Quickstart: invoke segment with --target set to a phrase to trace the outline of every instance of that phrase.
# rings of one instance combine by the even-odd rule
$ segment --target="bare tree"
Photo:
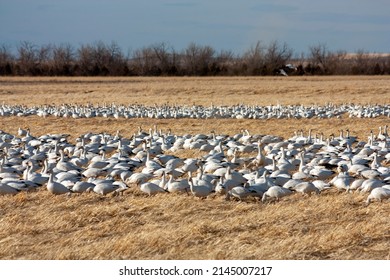
[[[244,53],[242,61],[242,66],[243,70],[242,71],[244,75],[259,75],[261,74],[265,64],[265,54],[264,49],[265,49],[260,41],[259,41],[247,51]]]
[[[131,63],[131,67],[136,74],[141,75],[150,75],[154,76],[159,75],[175,75],[179,74],[179,54],[177,54],[173,47],[168,45],[167,43],[157,43],[134,51],[132,56]]]
[[[210,46],[202,46],[200,50],[200,56],[198,62],[199,74],[202,75],[208,75],[210,70],[210,67],[213,65],[214,61],[215,49]]]
[[[75,64],[75,52],[73,48],[70,44],[61,44],[61,45],[53,47],[53,63],[52,61],[53,72],[57,75],[63,75],[67,76],[75,74],[73,72],[72,66]]]
[[[133,71],[138,75],[145,76],[150,76],[161,75],[161,70],[158,66],[159,61],[155,53],[155,50],[151,47],[143,47],[145,48],[138,49],[133,52],[132,61],[131,63]]]
[[[287,43],[280,45],[277,41],[273,41],[268,45],[266,54],[265,55],[265,68],[262,74],[270,75],[275,73],[275,71],[279,70],[279,69],[284,67],[291,58],[293,53],[292,49],[288,47]]]
[[[14,58],[11,52],[9,47],[3,44],[3,45],[0,46],[0,75],[9,75],[13,74],[13,70]]]
[[[185,72],[189,75],[207,75],[209,71],[209,67],[213,64],[215,51],[211,46],[204,46],[198,45],[192,41],[185,50],[183,56]]]
[[[272,75],[282,67],[290,69],[300,76],[304,74],[325,75],[337,74],[376,75],[390,74],[390,56],[385,56],[381,54],[373,54],[361,49],[355,54],[349,54],[344,51],[330,52],[325,43],[319,43],[310,47],[308,55],[303,54],[292,58],[293,50],[285,43],[281,44],[276,41],[271,41],[267,46],[259,41],[253,45],[242,55],[235,55],[230,51],[223,51],[217,52],[210,46],[197,44],[193,42],[180,52],[176,52],[173,47],[166,43],[158,43],[138,49],[131,53],[124,55],[118,44],[114,42],[107,44],[101,41],[91,44],[82,45],[76,50],[69,44],[37,46],[30,42],[24,41],[19,44],[14,55],[6,45],[0,45],[0,75],[86,75],[90,76],[103,75],[119,76],[128,75],[152,76],[169,75]],[[296,64],[297,68],[288,66],[289,63]]]
[[[171,62],[170,56],[169,49],[168,45],[165,43],[159,43],[151,46],[151,48],[153,51],[155,56],[156,62],[158,68],[161,73],[166,75],[168,73],[172,63]]]
[[[329,74],[328,63],[328,59],[330,56],[330,52],[329,52],[325,43],[319,43],[319,44],[309,47],[310,57],[309,55],[309,60],[311,64],[311,70],[312,74]]]
[[[102,61],[103,65],[102,67],[108,72],[105,74],[113,76],[124,75],[125,75],[127,71],[127,63],[123,53],[121,49],[117,43],[113,42],[109,45],[105,46],[102,51],[103,51],[103,56]]]
[[[295,59],[292,60],[294,65],[296,65],[297,69],[295,74],[298,75],[303,75],[305,74],[305,70],[304,70],[307,63],[306,53],[302,52],[298,55],[296,55]]]
[[[333,53],[330,52],[328,53],[327,64],[328,73],[331,74],[340,75],[344,75],[350,72],[350,65],[347,52],[342,50],[340,50]]]
[[[36,75],[51,75],[54,73],[51,73],[50,68],[51,68],[50,64],[52,64],[53,59],[52,54],[53,46],[49,44],[47,45],[43,45],[37,49],[37,60],[35,68],[36,68],[35,71]]]
[[[390,55],[388,54],[389,55],[384,55],[381,60],[381,74],[388,74],[386,75],[390,74]]]
[[[214,67],[211,69],[214,75],[232,75],[235,73],[236,63],[237,60],[233,52],[229,50],[222,50],[216,56],[214,64]]]
[[[94,50],[93,46],[92,46],[88,44],[86,45],[82,45],[77,51],[77,59],[78,63],[76,68],[78,69],[77,75],[86,75],[84,76],[98,75],[99,73],[99,69],[97,69],[97,65],[95,62],[95,57]]]
[[[358,49],[354,57],[354,61],[352,69],[353,74],[362,75],[367,73],[369,67],[368,63],[369,59],[369,53],[367,52],[363,49]]]
[[[184,58],[184,67],[186,70],[187,74],[194,75],[196,75],[197,69],[197,61],[200,54],[199,46],[198,46],[193,42],[188,45],[189,46],[185,49]]]
[[[35,75],[36,73],[35,68],[36,70],[36,65],[38,58],[38,51],[36,46],[30,42],[26,41],[22,41],[17,49],[18,53],[18,71],[17,69],[18,74],[23,75]]]

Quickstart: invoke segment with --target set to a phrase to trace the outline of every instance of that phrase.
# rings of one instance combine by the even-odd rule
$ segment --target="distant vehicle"
[[[291,64],[287,64],[285,65],[284,65],[275,71],[275,72],[277,75],[286,76],[290,76],[288,75],[297,71],[297,67]]]

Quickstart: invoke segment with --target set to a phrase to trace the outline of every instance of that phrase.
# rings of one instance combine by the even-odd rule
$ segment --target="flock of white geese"
[[[0,107],[0,116],[27,116],[34,115],[42,117],[52,116],[70,118],[91,118],[96,117],[117,118],[153,118],[158,119],[191,118],[201,119],[218,118],[253,119],[276,119],[294,118],[298,119],[321,118],[339,118],[346,114],[348,117],[365,118],[374,118],[382,116],[390,117],[390,105],[366,104],[368,105],[346,104],[340,105],[328,104],[323,106],[315,105],[308,106],[300,105],[286,105],[252,106],[240,104],[232,106],[218,106],[212,105],[208,106],[192,105],[194,106],[160,105],[148,106],[136,104],[124,105],[110,104],[94,105],[90,104],[84,105],[73,104],[51,105],[34,106],[30,107],[22,105],[10,105],[3,103]]]
[[[366,204],[390,198],[390,140],[387,124],[379,129],[379,134],[371,132],[365,142],[350,135],[348,131],[341,131],[339,136],[325,139],[321,136],[315,136],[309,131],[305,134],[301,131],[296,133],[292,138],[286,139],[271,135],[253,135],[246,131],[233,135],[202,134],[190,135],[175,135],[168,131],[164,133],[155,127],[143,132],[142,127],[129,138],[121,136],[119,132],[114,135],[103,133],[86,133],[77,138],[74,145],[68,141],[69,135],[59,134],[50,134],[34,137],[29,130],[19,128],[15,136],[0,130],[0,194],[15,194],[25,191],[33,191],[43,187],[54,195],[89,192],[93,192],[100,195],[115,194],[123,194],[128,188],[136,188],[150,196],[158,194],[181,193],[201,198],[210,196],[221,195],[228,199],[244,200],[279,201],[282,197],[298,193],[305,195],[319,194],[330,189],[336,189],[342,192],[358,192],[367,194]],[[195,158],[181,158],[173,154],[184,149],[201,151],[202,156]]]

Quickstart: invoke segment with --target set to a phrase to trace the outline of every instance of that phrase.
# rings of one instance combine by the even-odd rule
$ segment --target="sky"
[[[192,42],[202,45],[208,45],[217,50],[230,50],[237,54],[242,54],[259,41],[265,44],[275,41],[287,44],[297,54],[308,52],[310,46],[325,44],[328,49],[334,51],[343,50],[349,52],[364,51],[380,53],[390,53],[390,0],[384,0],[261,0],[199,0],[193,1],[163,0],[0,0],[0,44],[15,49],[23,40],[38,45],[68,43],[75,47],[85,44],[91,44],[101,41],[108,44],[115,42],[126,52],[158,43],[166,43],[178,51],[184,49]]]

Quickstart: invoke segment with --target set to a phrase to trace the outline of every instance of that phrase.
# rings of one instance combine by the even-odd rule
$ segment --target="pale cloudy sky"
[[[191,42],[211,46],[218,50],[230,50],[238,54],[242,53],[258,41],[266,43],[276,40],[281,43],[285,42],[297,53],[306,52],[309,46],[324,42],[330,50],[344,50],[351,52],[361,49],[372,52],[390,52],[390,0],[328,0],[324,1],[306,0],[265,0],[261,1],[249,0],[200,0],[194,1],[162,0],[0,0],[0,43],[14,48],[22,41],[28,41],[38,45],[53,43],[69,43],[75,47],[88,43],[100,41],[107,43],[117,42],[125,52],[156,43],[164,42],[170,44],[177,50],[183,49]]]

